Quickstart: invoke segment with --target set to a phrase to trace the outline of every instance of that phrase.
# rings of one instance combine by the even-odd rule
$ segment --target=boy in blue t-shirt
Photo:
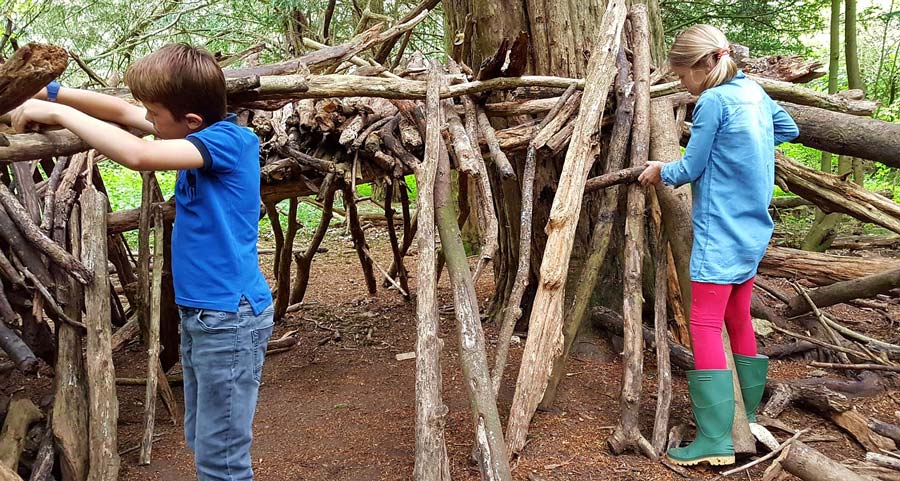
[[[271,292],[258,266],[257,242],[260,199],[259,140],[251,130],[236,125],[234,115],[226,115],[226,92],[223,72],[208,52],[182,44],[171,44],[133,64],[124,79],[143,109],[118,98],[84,90],[62,89],[53,84],[12,113],[14,127],[22,132],[35,123],[65,126],[110,159],[136,171],[178,170],[175,192],[176,217],[172,239],[172,263],[175,294],[181,318],[181,347],[184,378],[186,444],[194,451],[198,480],[252,480],[250,449],[253,419],[267,343],[274,327]],[[159,140],[146,141],[105,121],[154,133]]]

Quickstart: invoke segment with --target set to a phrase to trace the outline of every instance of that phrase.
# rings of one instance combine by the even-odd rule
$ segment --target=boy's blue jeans
[[[250,451],[252,436],[252,423],[257,401],[266,348],[273,329],[273,307],[269,306],[257,317],[246,299],[242,299],[237,313],[209,310],[179,306],[181,321],[181,350],[184,382],[185,422],[184,427],[187,446],[194,451],[195,461],[199,481],[247,481],[253,479]]]

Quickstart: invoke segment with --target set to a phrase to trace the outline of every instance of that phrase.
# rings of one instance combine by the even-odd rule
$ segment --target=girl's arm
[[[660,174],[662,181],[666,184],[677,186],[694,181],[700,177],[704,171],[710,158],[712,147],[722,120],[722,106],[717,94],[711,92],[700,97],[692,114],[693,123],[691,129],[691,137],[682,160],[665,164],[662,168]]]
[[[794,140],[799,134],[799,130],[796,124],[787,112],[779,105],[770,98],[768,99],[773,113],[774,141],[775,146]]]

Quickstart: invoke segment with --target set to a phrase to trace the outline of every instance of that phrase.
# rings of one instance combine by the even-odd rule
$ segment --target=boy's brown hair
[[[226,112],[226,96],[224,74],[212,55],[205,50],[182,43],[174,43],[164,46],[159,50],[140,59],[129,68],[125,75],[125,82],[136,100],[158,103],[166,107],[177,120],[190,112],[199,115],[203,118],[205,126],[224,119]]]

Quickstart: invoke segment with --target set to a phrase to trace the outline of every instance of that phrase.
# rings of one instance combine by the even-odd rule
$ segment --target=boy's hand
[[[29,99],[11,113],[12,126],[18,133],[38,130],[39,124],[48,125],[55,125],[59,123],[57,114],[65,107],[54,103],[39,100]]]
[[[649,161],[645,170],[640,175],[638,179],[643,186],[653,185],[657,185],[662,182],[660,173],[664,163],[656,161]]]

